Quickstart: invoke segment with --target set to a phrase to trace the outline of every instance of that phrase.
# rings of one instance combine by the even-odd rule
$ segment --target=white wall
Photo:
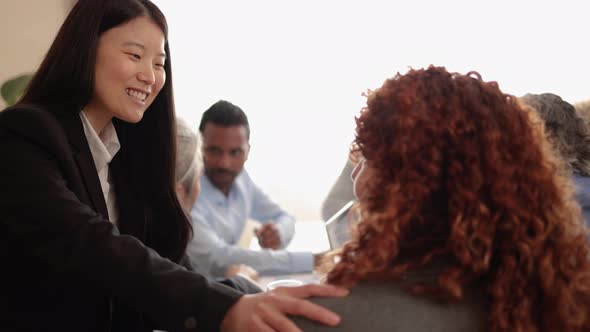
[[[320,203],[345,161],[348,145],[353,138],[354,118],[364,103],[362,92],[379,86],[385,78],[398,71],[405,72],[408,66],[420,67],[433,63],[458,71],[478,70],[487,80],[497,80],[504,91],[519,95],[529,92],[555,92],[571,103],[590,98],[590,54],[586,45],[590,22],[584,1],[564,0],[558,2],[543,0],[496,1],[430,0],[395,1],[363,0],[320,0],[278,1],[270,0],[228,1],[154,0],[168,16],[178,114],[196,126],[203,111],[218,99],[227,99],[242,107],[249,115],[252,127],[252,152],[247,166],[255,180],[273,197],[301,219],[318,219]],[[0,64],[0,81],[37,68],[73,0],[0,0],[0,42],[3,46]]]
[[[497,80],[504,91],[520,96],[525,93],[554,92],[571,103],[590,98],[590,56],[587,45],[590,26],[585,1],[563,0],[559,2],[540,0],[497,1],[415,0],[396,1],[362,0],[321,0],[277,1],[273,0],[201,1],[156,0],[169,19],[177,113],[196,126],[203,111],[218,99],[227,99],[242,107],[249,115],[252,127],[252,151],[246,167],[264,189],[301,219],[318,219],[320,203],[345,161],[347,148],[353,137],[354,117],[364,104],[363,91],[379,87],[385,78],[407,70],[408,66],[419,67],[433,63],[460,72],[478,70],[486,80]]]
[[[72,0],[0,0],[0,42],[2,46],[0,66],[0,84],[8,79],[20,74],[35,71],[48,49],[72,4]],[[0,109],[4,107],[4,102],[0,97]]]

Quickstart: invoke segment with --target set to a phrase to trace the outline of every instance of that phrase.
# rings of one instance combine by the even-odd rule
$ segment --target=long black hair
[[[121,151],[125,153],[125,171],[134,194],[138,196],[144,207],[144,211],[154,218],[147,218],[150,223],[150,246],[162,255],[178,262],[184,253],[192,232],[190,224],[177,200],[174,188],[175,180],[174,176],[176,152],[175,129],[175,114],[173,96],[171,66],[167,22],[162,12],[150,0],[78,0],[60,29],[54,41],[22,98],[21,103],[40,105],[54,112],[79,112],[92,99],[94,80],[94,74],[99,37],[108,30],[126,23],[138,17],[149,17],[160,27],[166,39],[165,50],[167,59],[164,67],[167,79],[161,90],[144,114],[143,118],[138,124],[131,124],[113,119],[119,134],[125,138]]]

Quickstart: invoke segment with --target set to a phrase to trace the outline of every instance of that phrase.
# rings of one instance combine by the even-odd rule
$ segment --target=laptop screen
[[[351,209],[355,202],[353,199],[346,204],[337,212],[330,218],[326,221],[325,225],[331,249],[336,249],[342,247],[343,244],[351,239],[351,235],[350,228],[352,224],[350,218],[349,213]]]

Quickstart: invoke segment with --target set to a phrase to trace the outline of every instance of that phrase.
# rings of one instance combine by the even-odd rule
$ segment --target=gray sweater
[[[438,303],[428,298],[411,295],[402,289],[395,283],[388,283],[374,284],[364,283],[353,287],[350,294],[345,298],[341,299],[327,298],[314,298],[313,302],[328,308],[341,316],[341,322],[337,328],[327,327],[300,317],[293,318],[297,325],[305,332],[335,331],[358,332],[379,332],[383,331],[394,332],[410,331],[415,332],[482,332],[486,330],[486,312],[483,292],[472,292],[466,295],[462,302],[449,304]]]

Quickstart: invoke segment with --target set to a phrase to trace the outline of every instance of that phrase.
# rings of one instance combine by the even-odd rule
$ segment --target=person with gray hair
[[[180,203],[184,211],[188,215],[198,196],[200,189],[200,183],[199,178],[203,170],[202,151],[202,141],[199,133],[192,131],[186,122],[181,119],[177,119],[177,159],[175,168],[176,192]]]
[[[572,175],[576,188],[576,194],[586,222],[590,224],[590,130],[583,118],[574,106],[563,100],[560,96],[550,93],[545,93],[541,94],[527,94],[521,97],[520,101],[535,110],[543,120],[545,124],[545,128],[548,139],[554,147],[559,156],[563,159],[568,170]]]

